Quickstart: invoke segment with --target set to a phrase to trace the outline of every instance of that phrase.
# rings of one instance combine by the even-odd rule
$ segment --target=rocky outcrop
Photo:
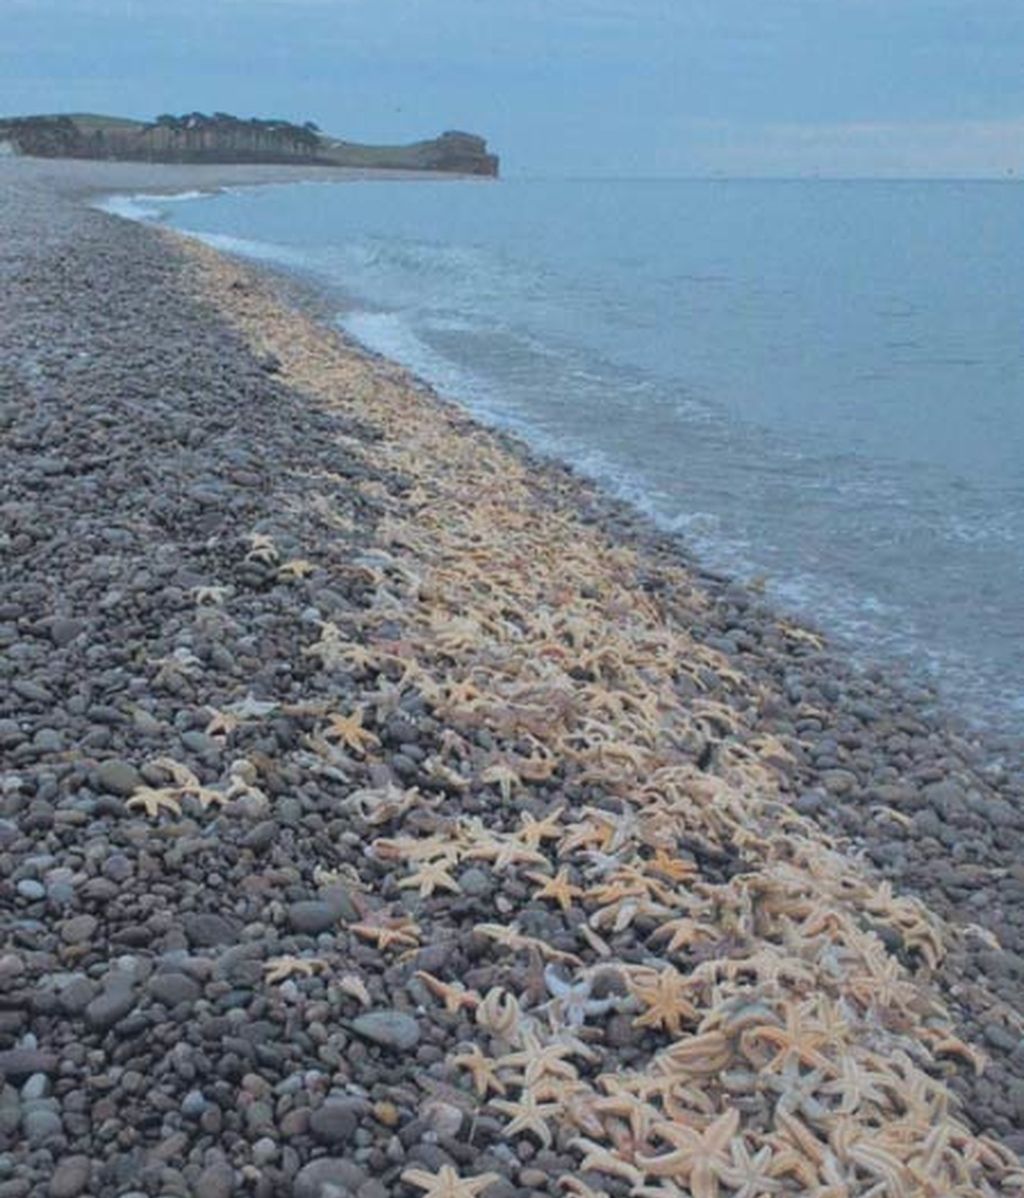
[[[499,169],[499,158],[488,152],[486,141],[478,136],[460,131],[447,131],[437,138],[403,146],[376,146],[325,139],[324,158],[338,165],[369,168],[444,171],[495,177]]]
[[[499,158],[489,152],[483,137],[451,130],[437,138],[402,146],[376,146],[349,142],[322,134],[312,121],[300,125],[284,120],[241,119],[225,113],[206,114],[195,112],[181,116],[163,115],[148,123],[109,117],[86,115],[35,116],[0,119],[0,144],[9,146],[11,152],[38,157],[104,159],[161,162],[318,164],[373,169],[425,170],[491,176],[498,175]]]

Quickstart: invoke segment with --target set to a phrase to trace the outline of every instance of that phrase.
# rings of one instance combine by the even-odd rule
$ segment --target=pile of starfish
[[[371,698],[342,710],[312,706],[309,767],[345,773],[345,762],[384,763],[376,726],[414,692],[443,729],[416,785],[349,786],[347,808],[366,845],[365,866],[348,879],[361,893],[363,915],[349,930],[408,968],[430,997],[474,1031],[449,1057],[451,1077],[504,1126],[504,1136],[573,1152],[586,1179],[565,1179],[578,1198],[601,1195],[601,1177],[643,1198],[731,1195],[996,1195],[1024,1186],[1016,1155],[966,1126],[944,1081],[953,1070],[984,1068],[980,1051],[961,1040],[929,981],[960,932],[877,878],[856,856],[794,810],[785,777],[794,745],[760,731],[764,689],[691,633],[708,600],[684,568],[657,564],[658,586],[646,586],[652,564],[574,508],[572,483],[543,477],[452,408],[415,392],[396,372],[358,356],[325,331],[250,286],[228,311],[259,351],[277,355],[286,383],[380,431],[379,439],[346,445],[374,467],[410,480],[401,496],[368,482],[361,489],[384,511],[371,548],[300,566],[348,573],[361,581],[362,606],[315,629],[303,651],[325,674],[354,679]],[[446,902],[461,897],[461,872],[471,865],[490,871],[497,886],[472,934],[493,960],[515,962],[504,983],[476,990],[461,978],[416,969],[420,946],[445,938]],[[135,805],[152,816],[190,790],[205,804],[257,790],[236,762],[235,775],[212,793],[179,771],[163,793],[140,792]],[[492,1177],[461,1178],[448,1167],[437,1174],[408,1169],[404,1180],[435,1198],[473,1198]],[[196,249],[195,284],[223,300],[232,268]],[[270,964],[267,985],[345,965],[294,957]],[[815,635],[778,620],[779,650],[796,655],[817,645]],[[308,514],[345,536],[357,514],[314,501]],[[626,1021],[635,1047],[626,1069],[608,1030]],[[528,914],[540,906],[558,934],[535,935]],[[254,552],[272,554],[273,545],[254,534]],[[464,797],[489,797],[466,813]]]

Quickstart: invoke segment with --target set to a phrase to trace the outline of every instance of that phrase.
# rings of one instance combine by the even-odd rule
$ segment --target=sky
[[[759,176],[1004,177],[1024,171],[1024,0],[0,0],[0,114],[87,111],[150,118],[160,112],[209,111],[315,121],[324,129],[351,140],[405,143],[454,127],[481,133],[502,157],[503,174],[521,176]]]

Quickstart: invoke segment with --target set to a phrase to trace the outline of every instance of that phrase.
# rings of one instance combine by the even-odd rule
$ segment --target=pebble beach
[[[167,168],[6,161],[0,173],[0,1196],[471,1198],[677,1196],[1006,1194],[1024,1189],[1024,784],[1018,751],[933,712],[933,697],[852,665],[740,583],[704,570],[680,544],[564,467],[477,423],[399,367],[344,340],[299,289],[174,234],[90,209],[88,197],[126,189],[171,190],[301,177],[280,168]]]

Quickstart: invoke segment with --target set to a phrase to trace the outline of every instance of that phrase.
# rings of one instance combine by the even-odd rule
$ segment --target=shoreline
[[[526,920],[549,951],[607,962],[571,919],[530,901],[524,874],[464,865],[453,898],[430,892],[411,902],[397,867],[366,860],[364,842],[434,828],[429,803],[371,820],[350,811],[352,788],[413,787],[468,817],[494,817],[506,838],[522,813],[543,821],[561,801],[576,816],[603,807],[625,820],[632,751],[648,773],[663,757],[734,788],[756,842],[736,847],[700,822],[715,804],[699,799],[688,860],[722,903],[738,868],[771,871],[771,839],[793,835],[808,854],[831,852],[819,828],[859,842],[871,863],[865,875],[923,897],[942,919],[983,926],[1005,949],[974,932],[941,931],[943,961],[933,974],[881,907],[874,936],[922,995],[936,987],[965,1042],[992,1058],[980,1082],[954,1056],[933,1075],[967,1101],[961,1117],[1020,1151],[1018,1100],[1024,1045],[1013,1017],[1024,969],[1024,877],[1019,876],[1020,793],[1007,778],[1001,795],[984,777],[980,751],[883,685],[859,677],[733,582],[699,570],[640,515],[506,434],[489,431],[400,368],[284,306],[264,274],[166,233],[51,201],[52,213],[23,212],[0,265],[13,284],[0,378],[18,390],[7,423],[26,444],[8,475],[21,489],[5,508],[22,572],[3,599],[8,667],[0,691],[3,744],[20,784],[6,784],[0,850],[14,864],[3,892],[17,903],[17,951],[0,962],[9,1052],[54,1053],[73,1081],[90,1053],[131,1061],[117,1046],[144,1032],[158,1044],[238,1009],[268,1024],[269,1059],[232,1041],[243,1111],[267,1105],[302,1057],[335,1074],[305,1103],[237,1120],[228,1093],[194,1116],[165,1106],[158,1135],[125,1136],[140,1092],[114,1082],[115,1151],[92,1165],[110,1186],[121,1156],[137,1162],[165,1146],[164,1164],[186,1178],[227,1126],[237,1146],[225,1169],[257,1169],[275,1194],[317,1159],[352,1155],[326,1123],[358,1123],[363,1180],[345,1183],[354,1191],[398,1168],[494,1160],[510,1186],[526,1193],[581,1167],[566,1140],[508,1160],[500,1119],[466,1155],[461,1090],[442,1050],[471,1027],[460,1007],[449,1018],[404,966],[345,931],[370,893],[441,934],[459,928],[474,956],[417,950],[418,969],[548,999],[532,965],[492,959],[472,927],[476,908]],[[508,546],[542,528],[561,554],[568,579],[596,564],[570,605],[581,630],[526,664],[596,652],[581,681],[569,669],[557,684],[577,704],[579,687],[615,692],[627,675],[614,656],[641,651],[622,629],[670,630],[671,655],[629,668],[627,691],[650,685],[669,724],[646,734],[627,709],[609,717],[621,730],[578,769],[571,754],[549,773],[547,731],[516,703],[493,712],[478,692],[503,685],[492,656],[539,635],[521,614],[504,631],[487,629]],[[274,994],[251,963],[312,951],[364,974],[372,1004],[416,1018],[428,1032],[415,1064],[440,1090],[343,1032],[365,1003],[301,972]],[[372,1102],[394,1106],[400,1135],[424,1094],[448,1108],[394,1160]],[[151,824],[126,807],[142,785],[176,794],[160,758],[171,754],[196,782],[177,780],[178,813]],[[657,1049],[616,1015],[618,1043],[592,1038],[607,1067],[638,1068]],[[586,924],[623,961],[643,959],[632,921],[605,923]],[[78,1154],[96,1125],[58,1082],[64,1136]],[[40,617],[20,590],[57,571],[59,610]],[[472,502],[471,485],[496,534],[473,547],[459,521]],[[361,710],[365,727],[325,735],[316,706]],[[56,963],[79,966],[86,1003],[77,1011],[51,977]],[[27,862],[43,838],[84,889]],[[557,604],[559,561],[521,565],[545,595]],[[276,1038],[310,1007],[319,1031],[285,1050]],[[102,885],[128,864],[125,910],[105,911]],[[370,655],[332,660],[327,625]],[[163,1063],[157,1085],[183,1104],[187,1085]],[[166,890],[166,906],[134,893],[145,876]],[[903,1033],[931,1061],[919,1014]],[[493,572],[475,580],[469,563],[494,548]],[[26,432],[16,402],[49,416]],[[416,618],[432,601],[451,605],[443,621]],[[48,218],[46,239],[30,251],[24,238]],[[168,977],[188,1007],[176,1024]],[[141,313],[132,312],[132,285],[146,279]],[[501,467],[495,494],[477,463]],[[96,285],[106,277],[113,296],[97,307]],[[115,980],[116,951],[136,961]],[[106,1024],[118,993],[133,1000]],[[232,879],[210,889],[202,870]],[[313,865],[347,882],[315,880]],[[17,691],[26,669],[41,680]],[[66,1050],[84,1037],[83,1058]]]
[[[393,312],[379,332],[372,303],[368,309],[349,291],[346,280],[318,271],[313,261],[301,266],[302,250],[274,262],[274,247],[248,244],[232,247],[228,238],[213,236],[208,243],[279,278],[291,278],[293,299],[305,287],[338,296],[338,312],[315,298],[309,308],[337,321],[357,339],[364,335],[364,314],[371,351],[392,355],[469,409],[488,428],[502,427],[524,440],[542,461],[560,455],[607,492],[652,514],[657,525],[669,533],[677,528],[681,556],[754,591],[760,574],[766,580],[768,601],[787,617],[825,632],[836,655],[853,661],[862,672],[882,671],[920,706],[929,703],[935,718],[986,744],[985,755],[1000,757],[1008,768],[1024,769],[1024,743],[1012,673],[1013,640],[1003,639],[1003,649],[981,630],[974,654],[951,635],[962,613],[942,605],[941,580],[926,585],[928,562],[919,559],[921,586],[907,587],[908,567],[888,603],[876,603],[873,597],[888,594],[878,571],[862,566],[871,560],[870,545],[854,542],[850,557],[833,561],[828,571],[816,574],[812,561],[793,553],[792,537],[783,536],[755,552],[740,548],[752,535],[740,518],[752,506],[732,501],[733,512],[672,493],[672,505],[643,485],[644,471],[623,467],[613,448],[599,438],[577,440],[564,418],[549,424],[542,413],[538,421],[526,415],[522,395],[514,388],[503,394],[497,371],[476,378],[472,361],[456,352],[438,365],[406,317]],[[700,512],[701,521],[727,520],[717,533],[688,529],[694,503],[713,515]],[[932,624],[922,618],[923,598],[929,594],[941,607]],[[184,211],[171,217],[169,204],[159,217],[173,224],[190,223]],[[1007,614],[1000,610],[991,616],[991,629]],[[849,533],[853,518],[836,526]],[[297,190],[293,201],[303,202]]]

